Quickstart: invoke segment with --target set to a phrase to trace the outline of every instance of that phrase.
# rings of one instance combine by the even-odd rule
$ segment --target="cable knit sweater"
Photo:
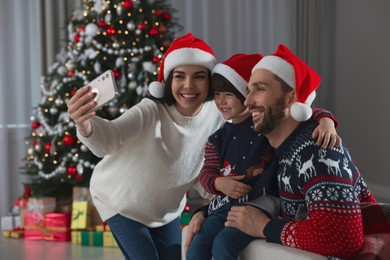
[[[168,106],[145,98],[137,105],[130,109],[120,117],[112,121],[96,117],[91,120],[93,129],[92,135],[87,138],[78,133],[78,137],[96,156],[104,157],[95,167],[90,184],[90,189],[93,201],[104,221],[118,213],[152,228],[161,226],[168,223],[179,216],[183,210],[186,202],[185,194],[195,182],[201,168],[204,154],[203,149],[209,135],[221,126],[224,121],[213,102],[206,102],[199,113],[193,117],[184,116],[178,112],[174,106]]]

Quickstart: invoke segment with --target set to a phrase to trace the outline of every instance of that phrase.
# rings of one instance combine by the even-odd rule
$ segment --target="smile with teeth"
[[[197,95],[195,94],[181,94],[182,97],[186,99],[192,99],[197,97]]]

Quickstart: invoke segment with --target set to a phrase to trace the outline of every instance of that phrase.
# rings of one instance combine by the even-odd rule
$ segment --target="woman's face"
[[[172,83],[171,87],[173,96],[176,102],[175,106],[178,111],[182,114],[186,116],[193,116],[197,114],[200,110],[208,94],[209,90],[209,77],[207,68],[197,65],[183,65],[174,69],[173,74]]]

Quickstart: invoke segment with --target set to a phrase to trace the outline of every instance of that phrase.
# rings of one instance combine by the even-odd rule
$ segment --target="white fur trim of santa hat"
[[[164,65],[164,78],[166,79],[171,71],[175,68],[181,65],[198,65],[203,66],[207,68],[211,71],[216,64],[216,60],[214,56],[210,53],[197,48],[180,48],[169,53],[169,55],[165,58]]]
[[[268,70],[276,75],[285,82],[293,89],[297,91],[296,86],[296,78],[295,69],[293,65],[288,62],[284,59],[274,55],[266,56],[255,65],[252,70],[252,75],[256,69],[264,69]],[[312,115],[312,110],[311,105],[314,100],[317,92],[313,91],[306,99],[306,101],[302,102],[297,101],[292,104],[290,108],[290,113],[293,119],[300,122],[308,120]]]
[[[228,66],[222,63],[218,63],[212,70],[212,74],[216,73],[221,75],[227,79],[245,98],[247,96],[246,89],[247,81],[238,74],[235,70]]]

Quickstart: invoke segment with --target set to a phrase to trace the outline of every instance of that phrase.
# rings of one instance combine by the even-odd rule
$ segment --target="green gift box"
[[[89,231],[81,231],[81,245],[86,246],[103,246],[103,232]]]
[[[191,218],[193,214],[191,213],[182,213],[180,217],[180,224],[184,225],[188,225],[190,222]]]

